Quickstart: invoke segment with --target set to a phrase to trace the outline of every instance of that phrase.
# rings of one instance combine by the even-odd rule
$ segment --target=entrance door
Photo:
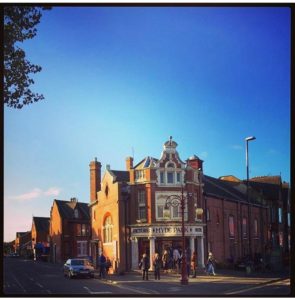
[[[150,253],[149,240],[141,239],[140,238],[138,243],[139,251],[139,259],[141,259],[143,254],[145,253],[146,254],[149,256]]]

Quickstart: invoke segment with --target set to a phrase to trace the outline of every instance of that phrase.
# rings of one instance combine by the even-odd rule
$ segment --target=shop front
[[[150,257],[151,263],[151,269],[152,267],[152,261],[155,253],[159,253],[161,257],[165,250],[172,251],[176,248],[183,252],[182,232],[182,228],[180,224],[153,225],[139,226],[137,225],[131,226],[131,247],[132,269],[138,269],[138,264],[144,252]],[[196,250],[198,257],[198,265],[204,267],[204,246],[203,225],[187,224],[185,226],[185,249],[189,248],[191,254]]]

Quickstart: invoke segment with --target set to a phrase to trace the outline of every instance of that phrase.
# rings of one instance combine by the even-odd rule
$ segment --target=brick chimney
[[[97,200],[97,192],[101,190],[101,163],[97,161],[97,158],[95,158],[95,160],[90,162],[90,166],[89,164],[90,170],[90,203],[91,203]]]
[[[189,166],[195,169],[201,169],[199,170],[203,171],[203,160],[200,159],[200,158],[195,155],[194,155],[187,160]]]
[[[127,157],[126,160],[126,170],[128,171],[133,168],[133,158],[131,157]]]

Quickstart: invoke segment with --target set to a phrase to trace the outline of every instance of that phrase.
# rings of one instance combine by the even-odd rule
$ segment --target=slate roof
[[[111,172],[115,177],[114,182],[129,182],[130,180],[129,171],[122,171],[114,170],[110,170]]]
[[[231,180],[229,181],[223,179],[219,179],[204,175],[203,179],[204,187],[204,193],[208,195],[231,200],[236,201],[240,201],[247,202],[247,181],[236,182]],[[264,200],[278,201],[280,198],[280,191],[282,191],[282,200],[287,202],[288,196],[288,187],[281,186],[280,184],[262,182],[260,181],[255,181],[249,180],[249,198],[252,203],[261,204],[266,204]],[[272,180],[269,181],[272,182]]]
[[[146,157],[139,162],[138,164],[133,167],[133,169],[137,169],[148,168],[152,166],[157,163],[158,163],[159,160],[153,157],[149,156]]]
[[[35,225],[37,233],[38,232],[47,232],[49,231],[50,219],[49,217],[33,217],[33,221]]]
[[[89,220],[90,219],[90,215],[88,203],[84,203],[75,201],[55,200],[57,199],[53,200],[55,201],[58,207],[59,212],[61,217],[67,219],[74,219],[74,209],[76,208],[79,210],[80,214],[79,219]]]
[[[204,193],[207,195],[215,196],[220,198],[227,199],[235,201],[243,201],[243,202],[247,201],[246,194],[241,192],[230,182],[204,175],[203,179],[204,187]],[[234,184],[236,184],[235,181]]]
[[[272,201],[276,201],[280,199],[280,193],[282,190],[282,195],[283,201],[287,201],[288,195],[288,188],[284,187],[279,184],[270,183],[251,181],[249,181],[249,185],[253,188],[259,192],[267,199]]]

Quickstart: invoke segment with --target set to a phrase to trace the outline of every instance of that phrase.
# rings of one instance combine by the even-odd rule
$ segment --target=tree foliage
[[[4,9],[4,102],[7,106],[20,109],[25,105],[45,99],[43,95],[31,91],[30,87],[34,82],[30,75],[41,71],[41,66],[33,64],[27,60],[25,51],[19,47],[20,43],[21,43],[28,39],[32,39],[37,33],[36,25],[40,22],[43,10],[49,8],[43,7],[15,6],[6,6]]]

